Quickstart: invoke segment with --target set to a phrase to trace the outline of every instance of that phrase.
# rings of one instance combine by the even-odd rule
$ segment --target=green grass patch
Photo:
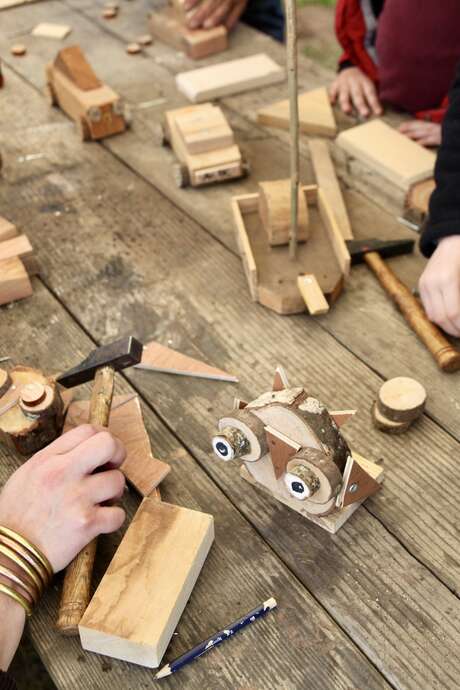
[[[308,5],[313,5],[334,6],[336,1],[337,0],[297,0],[298,4],[298,6],[302,7]]]

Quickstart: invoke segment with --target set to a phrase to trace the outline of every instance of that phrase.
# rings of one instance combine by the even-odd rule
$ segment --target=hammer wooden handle
[[[384,289],[392,298],[408,323],[425,345],[432,355],[441,369],[447,372],[453,372],[460,369],[460,352],[455,349],[441,332],[428,318],[423,308],[417,299],[386,264],[377,252],[369,252],[364,255],[365,261],[375,274]]]
[[[78,626],[90,600],[92,574],[97,545],[97,539],[93,539],[74,559],[69,565],[66,570],[63,586],[57,624],[57,629],[66,636],[73,636],[78,635]],[[109,419],[114,387],[114,369],[109,366],[97,370],[91,397],[89,422],[101,426],[107,427]]]

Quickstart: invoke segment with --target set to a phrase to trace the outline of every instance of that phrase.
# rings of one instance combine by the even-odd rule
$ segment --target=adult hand
[[[429,319],[438,325],[445,331],[453,336],[460,337],[460,235],[453,235],[440,240],[437,248],[429,260],[419,282],[419,290],[424,307]]]
[[[329,91],[330,99],[332,104],[337,102],[344,113],[351,114],[354,107],[360,116],[366,118],[372,115],[381,115],[383,110],[378,98],[376,87],[372,80],[357,67],[350,67],[340,71],[332,84]]]
[[[229,31],[235,26],[246,7],[248,0],[185,0],[184,7],[185,11],[188,12],[187,26],[191,29],[196,29],[200,28],[209,29],[224,24]]]
[[[125,484],[124,476],[118,468],[127,455],[122,444],[106,430],[90,425],[83,425],[66,433],[26,462],[10,477],[0,494],[0,524],[13,529],[37,546],[48,558],[55,572],[61,571],[99,533],[109,533],[121,527],[125,517],[123,509],[117,506],[105,505],[109,501],[116,500],[122,496]],[[93,474],[96,469],[102,470]]]
[[[441,124],[420,120],[411,120],[400,125],[399,131],[423,146],[430,147],[439,146],[441,142]]]

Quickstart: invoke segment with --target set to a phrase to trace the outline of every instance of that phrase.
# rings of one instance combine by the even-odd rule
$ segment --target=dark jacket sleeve
[[[17,687],[15,683],[11,677],[6,673],[0,670],[0,690],[17,690]]]
[[[431,197],[429,208],[429,216],[420,241],[420,247],[423,254],[428,257],[433,253],[439,240],[447,236],[460,234],[460,64],[449,97],[449,106],[442,127],[442,142],[438,152],[435,168],[435,174],[436,188]]]

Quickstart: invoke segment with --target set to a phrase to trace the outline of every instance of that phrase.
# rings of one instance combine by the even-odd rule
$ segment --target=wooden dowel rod
[[[297,248],[298,222],[299,164],[299,127],[297,69],[297,20],[296,5],[294,0],[285,0],[287,40],[287,56],[288,78],[290,129],[290,162],[291,184],[291,226],[289,250],[290,258],[295,260]]]

